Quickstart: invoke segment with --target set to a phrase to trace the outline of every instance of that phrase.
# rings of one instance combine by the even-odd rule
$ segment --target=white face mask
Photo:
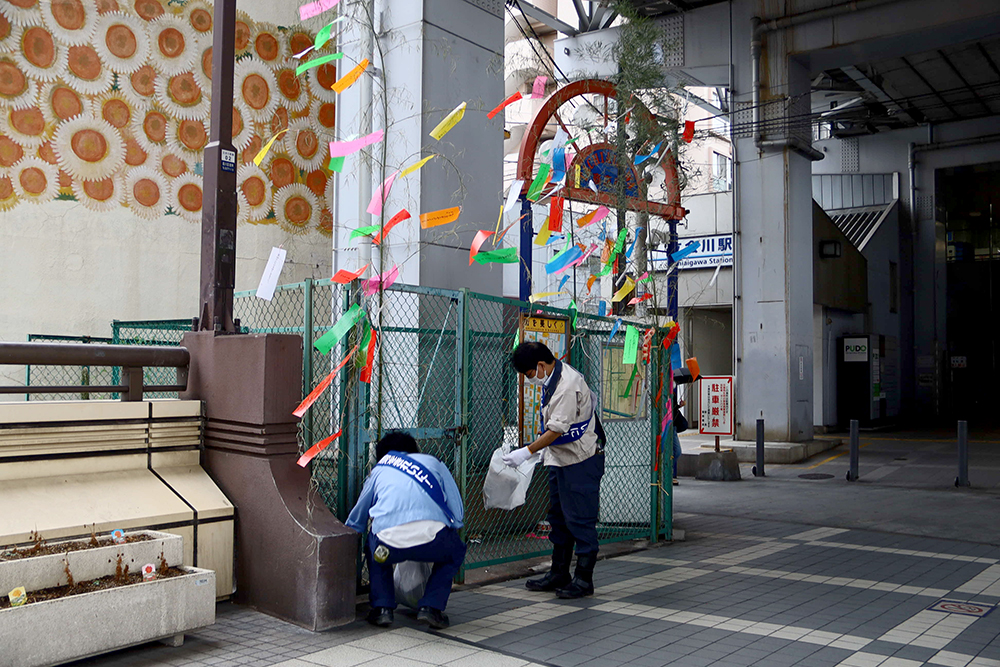
[[[541,387],[544,385],[545,377],[540,375],[540,371],[536,368],[535,378],[530,378],[525,375],[526,382],[531,385]]]

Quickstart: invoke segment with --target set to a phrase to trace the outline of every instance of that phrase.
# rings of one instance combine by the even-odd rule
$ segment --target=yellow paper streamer
[[[260,164],[269,151],[276,140],[283,134],[288,131],[289,128],[285,128],[274,135],[267,143],[257,154],[254,158],[253,161],[256,166],[260,166]]]
[[[541,246],[545,246],[548,242],[551,232],[548,225],[549,219],[547,216],[542,227],[534,242],[535,245]]]
[[[455,125],[463,119],[466,108],[466,102],[463,102],[450,113],[430,132],[430,136],[437,140],[441,140]]]
[[[626,276],[625,284],[615,293],[612,299],[612,302],[618,302],[624,299],[625,296],[635,288],[635,284],[631,277]]]
[[[574,184],[574,188],[580,188],[581,178],[581,165],[575,165]]]
[[[500,229],[500,225],[502,221],[504,209],[503,204],[500,205],[500,210],[496,226],[496,230],[493,234],[498,234]]]
[[[346,74],[335,82],[331,87],[337,94],[341,94],[356,81],[369,65],[369,60],[366,58]]]
[[[552,296],[558,295],[562,293],[561,291],[556,291],[554,292],[547,292],[531,294],[529,297],[529,302],[533,303],[545,298]]]
[[[400,177],[404,177],[418,170],[423,166],[430,160],[438,156],[435,154],[427,157],[407,167],[401,171]]]

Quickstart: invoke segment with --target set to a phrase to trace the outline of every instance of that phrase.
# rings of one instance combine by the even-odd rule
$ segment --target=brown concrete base
[[[705,452],[698,455],[697,471],[695,476],[697,480],[720,481],[737,481],[742,480],[736,453],[731,450],[724,450],[720,452]]]
[[[192,360],[188,388],[181,398],[204,400],[206,417],[204,467],[236,507],[236,601],[317,632],[354,621],[358,535],[334,517],[310,487],[309,471],[297,466],[296,420],[291,413],[301,398],[302,337],[274,334],[222,336],[209,332],[186,333],[182,344],[190,351]]]

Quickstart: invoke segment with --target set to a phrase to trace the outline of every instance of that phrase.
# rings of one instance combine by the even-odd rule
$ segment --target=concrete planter
[[[184,566],[185,575],[108,589],[0,610],[0,667],[37,667],[60,664],[155,640],[166,639],[179,646],[185,632],[215,623],[215,572]]]
[[[180,566],[183,561],[182,536],[154,531],[134,531],[125,536],[146,535],[156,538],[144,541],[112,545],[64,553],[38,556],[0,562],[0,596],[16,587],[23,586],[28,592],[67,585],[66,562],[75,581],[86,581],[114,574],[118,555],[122,555],[123,565],[127,564],[131,572],[139,572],[143,565],[150,563],[159,568],[161,552],[170,567]],[[70,542],[88,542],[87,538]],[[60,542],[53,545],[65,544],[68,542]]]

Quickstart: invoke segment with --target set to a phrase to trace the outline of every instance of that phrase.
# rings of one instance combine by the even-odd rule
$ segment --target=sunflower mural
[[[173,214],[195,223],[201,220],[203,150],[209,139],[213,6],[204,0],[4,0],[0,2],[0,211],[55,201],[76,201],[93,211],[108,212],[123,208],[145,220]],[[330,86],[337,76],[332,63],[296,77],[294,55],[312,44],[314,37],[300,27],[288,28],[254,20],[238,11],[232,140],[238,152],[238,222],[277,225],[291,233],[332,233],[330,177],[324,166],[324,145],[331,138],[337,100]],[[256,153],[277,131],[289,128],[258,167],[252,163]]]

